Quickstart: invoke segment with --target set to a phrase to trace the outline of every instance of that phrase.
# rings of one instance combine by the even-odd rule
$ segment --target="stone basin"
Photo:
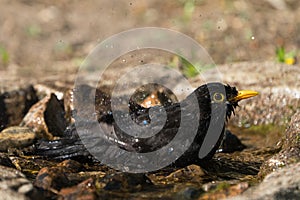
[[[281,150],[282,146],[286,149],[286,143],[282,142],[285,137],[285,129],[294,113],[300,110],[300,80],[300,67],[269,62],[245,62],[216,66],[222,76],[223,82],[241,89],[255,90],[260,93],[257,97],[241,102],[235,116],[229,120],[229,129],[240,138],[247,148],[241,152],[227,153],[217,153],[213,159],[203,166],[193,165],[178,169],[169,168],[137,176],[121,173],[95,163],[90,163],[84,166],[78,163],[71,163],[76,169],[67,169],[68,161],[61,163],[55,160],[46,160],[36,157],[23,157],[22,148],[16,149],[8,149],[8,153],[4,152],[0,154],[0,165],[16,169],[22,173],[22,179],[27,178],[26,183],[31,179],[34,186],[28,191],[21,193],[12,187],[11,192],[18,196],[33,198],[42,196],[66,198],[74,195],[79,198],[85,190],[92,197],[136,198],[142,195],[144,199],[163,198],[171,199],[175,197],[183,199],[206,199],[233,196],[241,193],[253,185],[258,185],[262,177],[258,177],[259,169],[265,161]],[[17,77],[1,76],[0,84],[0,104],[5,105],[8,109],[2,111],[2,118],[7,110],[15,114],[4,126],[18,125],[26,113],[17,112],[18,108],[11,105],[32,105],[36,102],[35,98],[41,98],[54,92],[59,100],[63,99],[63,95],[73,86],[74,74],[66,76],[47,77],[36,79],[29,79],[25,77],[21,80],[27,84],[19,85],[15,82]],[[31,93],[26,91],[27,85],[33,84],[36,93],[29,98],[34,102],[23,97]],[[189,79],[194,87],[204,84],[200,77]],[[43,185],[41,181],[45,172],[50,173],[47,185]],[[69,183],[64,186],[54,184],[61,179]],[[109,91],[112,86],[106,81],[102,87]],[[0,183],[0,188],[4,187],[3,184],[7,184],[6,180]],[[174,84],[174,87],[180,87],[180,82]],[[39,192],[39,188],[43,188],[46,192]],[[63,177],[58,176],[63,173]]]

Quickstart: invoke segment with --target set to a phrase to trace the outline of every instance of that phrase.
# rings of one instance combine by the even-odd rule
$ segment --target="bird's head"
[[[226,95],[227,113],[227,117],[229,118],[233,112],[234,115],[234,109],[238,106],[238,102],[242,100],[250,98],[255,96],[259,94],[258,92],[251,90],[237,90],[236,87],[232,87],[228,85],[225,86]]]
[[[196,93],[199,104],[206,105],[211,104],[211,108],[214,109],[218,109],[223,107],[226,106],[226,118],[230,118],[230,117],[233,112],[234,115],[234,109],[238,106],[238,102],[244,99],[247,99],[254,96],[258,95],[258,92],[250,90],[242,90],[238,91],[235,87],[231,87],[229,84],[225,85],[221,83],[210,83],[201,86],[196,90],[200,93]],[[208,107],[204,108],[202,106],[202,109],[208,109]]]

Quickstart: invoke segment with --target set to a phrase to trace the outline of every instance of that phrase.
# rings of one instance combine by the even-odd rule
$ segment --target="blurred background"
[[[226,0],[175,0],[171,1],[153,0],[99,0],[95,1],[63,0],[46,1],[40,0],[0,0],[0,74],[2,78],[21,77],[37,77],[61,74],[74,74],[83,60],[97,44],[112,35],[132,28],[154,26],[172,29],[184,33],[198,41],[210,54],[216,64],[220,64],[244,61],[276,61],[294,64],[296,60],[289,61],[289,57],[295,58],[299,54],[300,44],[300,0],[264,0],[260,1]]]

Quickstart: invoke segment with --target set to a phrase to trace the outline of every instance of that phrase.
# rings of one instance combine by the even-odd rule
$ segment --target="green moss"
[[[7,65],[9,61],[9,55],[8,51],[4,47],[0,45],[0,56],[2,64]]]
[[[281,135],[285,130],[286,127],[282,125],[270,124],[265,124],[261,125],[257,125],[251,126],[248,128],[248,131],[253,132],[260,134],[267,135],[265,134],[273,133],[277,133]]]
[[[181,60],[183,67],[183,72],[186,77],[188,77],[188,78],[197,76],[199,73],[199,71],[193,66],[195,65],[193,65],[185,59],[183,58],[181,58]]]
[[[299,133],[296,137],[296,141],[300,143],[300,135]]]
[[[216,191],[224,190],[228,189],[231,185],[229,183],[225,182],[222,182],[218,184],[215,190]]]
[[[33,37],[37,37],[41,35],[42,31],[40,27],[41,26],[35,25],[37,24],[33,24],[31,25],[26,28],[26,32],[28,36]]]
[[[190,21],[194,12],[195,8],[195,1],[193,0],[187,0],[189,1],[185,1],[183,11],[184,11],[183,14],[183,19],[186,21]]]
[[[214,64],[205,64],[200,62],[190,63],[189,61],[182,57],[178,56],[174,56],[173,60],[168,64],[169,67],[174,68],[179,68],[179,70],[183,73],[185,77],[190,78],[195,77],[201,73],[216,67]],[[193,60],[195,60],[195,58],[190,59]],[[179,51],[178,54],[181,54]]]

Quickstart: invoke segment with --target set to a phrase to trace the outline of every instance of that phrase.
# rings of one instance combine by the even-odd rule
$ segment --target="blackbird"
[[[124,113],[120,111],[112,112],[106,112],[99,117],[97,125],[89,121],[79,120],[75,127],[74,124],[68,127],[63,138],[53,141],[39,141],[36,146],[36,153],[43,156],[61,159],[78,157],[83,158],[92,157],[87,150],[92,146],[87,147],[79,141],[87,137],[89,141],[94,141],[91,145],[97,146],[96,137],[93,136],[93,132],[99,124],[104,131],[104,136],[107,140],[120,148],[130,152],[146,153],[158,150],[166,145],[173,140],[178,132],[183,130],[183,136],[191,131],[195,131],[195,135],[187,149],[172,165],[181,166],[199,162],[203,160],[211,159],[224,139],[225,128],[227,120],[231,117],[240,100],[246,99],[257,95],[257,92],[248,90],[239,91],[234,87],[217,82],[205,84],[199,87],[181,102],[163,106],[157,106],[150,108],[145,108],[138,104],[132,101],[129,102],[129,117],[140,127],[150,127],[153,129],[160,127],[157,133],[153,134],[149,137],[131,134],[135,131],[136,127],[120,125],[116,122],[115,118],[122,118]],[[85,134],[78,137],[76,128],[82,123],[86,130]],[[158,120],[163,115],[165,120]]]

